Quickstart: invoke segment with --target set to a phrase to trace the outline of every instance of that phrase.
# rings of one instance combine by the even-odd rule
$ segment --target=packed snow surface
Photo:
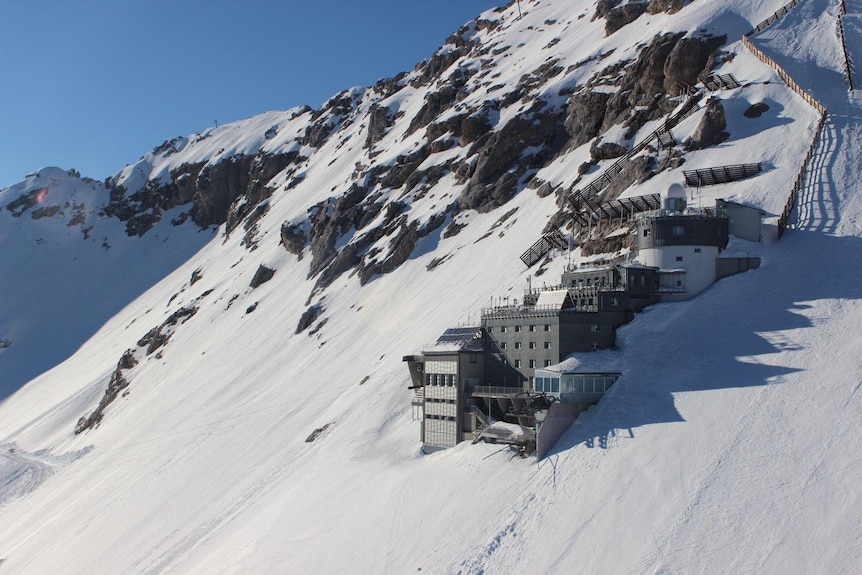
[[[554,52],[572,64],[594,55],[595,43],[617,43],[621,53],[665,30],[726,32],[733,60],[723,65],[747,86],[723,95],[731,139],[686,157],[687,167],[766,160],[763,175],[702,191],[704,204],[720,196],[760,206],[768,213],[763,243],[733,243],[734,250],[763,258],[762,268],[722,280],[689,302],[654,305],[618,332],[618,350],[597,352],[583,361],[610,366],[623,374],[599,404],[580,417],[545,460],[520,459],[494,445],[465,443],[427,456],[419,451],[419,424],[411,415],[409,377],[402,357],[431,345],[446,327],[475,319],[494,297],[520,297],[530,274],[518,258],[556,210],[553,199],[524,190],[495,212],[458,214],[468,225],[455,237],[427,236],[402,266],[365,284],[346,273],[322,292],[314,292],[307,265],[278,244],[279,229],[348,178],[359,156],[329,142],[299,187],[271,198],[256,251],[220,231],[170,225],[169,216],[142,238],[126,238],[120,222],[98,215],[103,185],[49,168],[0,193],[0,206],[26,193],[40,202],[84,213],[92,232],[58,218],[1,215],[0,338],[12,342],[0,355],[6,397],[0,407],[0,573],[606,573],[855,573],[862,562],[862,440],[856,426],[862,417],[862,276],[861,93],[847,91],[837,36],[838,1],[806,0],[752,40],[830,111],[791,229],[778,241],[775,224],[813,136],[819,115],[738,42],[741,35],[782,6],[783,1],[697,0],[675,15],[644,16],[607,39],[590,1],[537,0],[510,6],[482,17],[501,21],[497,29],[477,32],[513,46],[506,73],[515,79],[546,58],[549,39],[559,36]],[[307,111],[268,114],[176,141],[170,157],[151,154],[116,176],[127,184],[168,173],[181,162],[219,162],[218,156],[293,145],[261,131],[288,132]],[[99,428],[74,436],[75,421],[95,408],[122,354],[131,348],[142,360],[124,373],[132,384],[108,409]],[[145,356],[137,341],[184,305],[197,308],[156,355]],[[848,0],[845,25],[850,55],[862,63],[859,25],[862,1]],[[573,151],[540,173],[547,181],[570,182],[586,148]],[[453,183],[444,177],[429,196],[410,204],[411,217],[425,218]],[[294,334],[298,319],[312,300],[325,310],[312,330]],[[679,180],[680,172],[660,174],[628,194],[651,193]],[[414,140],[382,140],[382,162],[410,150]],[[248,284],[260,263],[277,270],[272,280],[253,290]],[[742,117],[742,111],[764,100],[771,108],[759,122]],[[399,105],[412,117],[424,100],[399,92]],[[553,282],[565,263],[558,257],[544,273]],[[695,115],[674,130],[679,138],[692,133]],[[430,261],[446,256],[444,262],[428,272]]]

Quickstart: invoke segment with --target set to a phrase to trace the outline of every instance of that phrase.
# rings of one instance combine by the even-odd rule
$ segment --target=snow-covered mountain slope
[[[853,426],[860,415],[860,274],[852,265],[860,256],[859,93],[847,93],[836,54],[838,1],[808,0],[752,39],[831,111],[797,210],[799,222],[778,242],[774,227],[819,122],[819,115],[741,45],[740,36],[782,5],[773,1],[615,3],[582,1],[538,0],[489,12],[460,30],[430,59],[405,76],[341,93],[320,109],[273,112],[166,143],[100,185],[51,168],[0,194],[3,273],[1,374],[13,374],[11,389],[40,373],[1,404],[0,572],[199,573],[401,573],[598,572],[852,572],[860,562],[860,442]],[[598,406],[580,418],[545,461],[514,459],[494,446],[465,444],[430,456],[421,455],[402,355],[420,350],[446,328],[476,315],[495,296],[520,296],[530,274],[518,257],[559,213],[557,197],[590,183],[610,162],[590,152],[604,142],[633,147],[680,105],[671,88],[704,72],[732,74],[745,86],[719,93],[730,138],[702,149],[642,153],[647,170],[614,193],[637,195],[662,190],[685,169],[762,161],[765,171],[749,180],[703,189],[703,203],[720,196],[761,206],[768,213],[766,241],[732,248],[764,258],[761,269],[723,280],[690,302],[655,305],[620,331],[619,350],[604,352],[625,374]],[[112,381],[117,394],[92,428],[75,435],[76,424],[95,410]],[[672,129],[677,140],[696,139],[704,114],[701,110]],[[536,281],[555,281],[565,262],[559,256]],[[758,119],[743,115],[756,102],[769,105]],[[38,343],[50,343],[53,356],[41,356]],[[716,53],[710,39],[727,35]],[[311,324],[296,334],[304,314]]]

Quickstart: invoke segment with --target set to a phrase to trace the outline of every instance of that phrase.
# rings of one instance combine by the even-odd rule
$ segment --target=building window
[[[535,332],[535,325],[529,325],[529,331],[531,332]]]
[[[545,342],[544,343],[544,349],[551,349],[552,347],[552,346],[551,342],[547,341]]]
[[[531,341],[530,343],[529,341],[529,349],[536,349],[536,342]]]
[[[701,253],[702,249],[700,248],[694,248],[694,253]]]
[[[549,367],[551,364],[551,360],[547,359],[545,359],[544,362],[544,367]]]
[[[521,342],[519,341],[514,343],[514,348],[517,349],[521,349]]]
[[[473,364],[477,363],[477,354],[475,353],[471,353],[469,357],[469,361],[472,365]]]
[[[516,325],[515,327],[514,325],[514,331],[517,332],[521,332],[521,327],[520,325]]]
[[[544,331],[548,332],[551,331],[552,327],[551,324],[545,324],[544,327]]]
[[[681,256],[676,256],[676,258],[675,258],[677,262],[679,262],[683,261],[683,257]]]
[[[682,236],[686,233],[685,232],[684,226],[673,226],[672,229],[672,235],[675,236]]]
[[[506,349],[507,347],[507,343],[505,342],[501,342],[500,344],[500,348],[502,349]]]
[[[507,332],[507,326],[503,325],[505,326],[500,326],[500,332],[503,333]]]
[[[594,332],[598,332],[599,330],[599,325],[597,324],[592,324],[591,327],[591,331]]]
[[[619,298],[615,297],[612,297],[611,300],[611,306],[618,306],[619,304]]]
[[[591,297],[589,298],[588,299],[588,305],[590,306],[594,305],[594,301],[592,297]]]
[[[529,361],[529,367],[531,368],[535,368],[536,366],[536,360],[532,359],[530,360]]]
[[[645,228],[643,231],[643,237],[650,237],[651,231],[649,228]]]
[[[521,366],[521,361],[520,359],[516,359],[514,362],[514,367],[516,368],[520,368]]]
[[[592,278],[587,278],[586,283],[587,286],[591,286],[592,284]]]
[[[488,332],[490,333],[494,333],[494,328],[492,327],[488,327]]]

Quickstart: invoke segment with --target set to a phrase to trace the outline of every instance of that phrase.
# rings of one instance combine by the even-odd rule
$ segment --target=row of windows
[[[535,377],[535,390],[538,392],[542,392],[559,393],[560,389],[560,378],[551,378]]]
[[[593,286],[593,278],[586,278],[586,280],[582,279],[571,279],[571,286],[574,287]],[[603,276],[595,279],[595,286],[603,286],[607,285],[607,278]]]
[[[522,368],[522,360],[518,359],[514,359],[514,368]],[[537,360],[531,359],[529,362],[529,368],[534,369],[537,367]],[[551,360],[545,358],[544,363],[544,367],[548,367],[552,365]]]
[[[499,329],[499,333],[507,333],[512,326],[514,332],[521,332],[524,326],[518,325],[511,326],[507,326],[503,325],[496,328],[492,326],[488,328],[489,333],[494,333],[495,329]],[[529,332],[536,332],[539,326],[531,324],[527,326]],[[552,331],[552,324],[544,324],[543,331],[548,332]]]
[[[426,385],[431,386],[452,386],[456,385],[456,375],[450,374],[426,374]]]
[[[537,342],[532,342],[528,342],[528,349],[537,349]],[[552,349],[552,342],[547,342],[543,342],[543,349]],[[522,342],[518,341],[514,343],[514,349],[522,349]],[[507,349],[507,342],[500,342],[500,349]]]
[[[604,377],[600,376],[592,377],[566,376],[562,390],[563,393],[603,393],[609,389],[613,384],[616,378],[607,376]],[[561,392],[560,378],[554,377],[535,377],[534,383],[536,392],[557,393]]]

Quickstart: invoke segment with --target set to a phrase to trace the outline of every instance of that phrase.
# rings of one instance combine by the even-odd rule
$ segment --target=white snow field
[[[0,451],[0,574],[241,573],[422,574],[591,573],[858,573],[862,560],[862,359],[862,200],[862,98],[845,85],[837,25],[838,0],[805,0],[752,40],[830,111],[790,229],[778,240],[775,225],[813,137],[820,116],[741,44],[741,36],[784,4],[769,0],[696,0],[676,14],[645,15],[608,38],[588,0],[534,0],[515,5],[481,15],[500,24],[480,32],[483,41],[511,45],[495,82],[513,84],[553,53],[567,66],[616,47],[613,58],[632,58],[634,47],[665,31],[728,33],[725,49],[736,55],[720,67],[746,86],[721,93],[731,138],[720,145],[686,155],[685,169],[762,160],[766,170],[752,179],[703,189],[703,203],[724,197],[762,207],[767,213],[763,243],[733,242],[730,250],[762,257],[762,268],[722,280],[691,301],[651,306],[619,331],[618,348],[596,354],[624,374],[596,407],[581,416],[545,460],[521,459],[495,445],[465,443],[428,456],[420,453],[419,423],[411,417],[409,375],[401,356],[420,351],[448,327],[473,319],[494,296],[520,297],[531,273],[518,258],[558,208],[528,188],[490,213],[461,212],[466,227],[454,237],[426,236],[403,265],[362,285],[346,272],[324,290],[314,291],[307,256],[300,260],[279,245],[279,229],[345,185],[364,151],[332,138],[313,155],[302,183],[270,198],[270,211],[259,221],[258,250],[240,245],[241,235],[169,224],[171,215],[142,237],[126,237],[121,223],[97,214],[104,197],[87,198],[90,240],[63,218],[0,215],[0,337],[12,343],[0,352]],[[185,139],[170,158],[152,154],[116,176],[130,188],[181,164],[295,143],[263,135],[276,123],[282,135],[303,119],[292,111],[262,116]],[[123,352],[182,306],[198,306],[160,351],[125,372],[130,387],[106,411],[100,426],[75,436],[75,423],[96,407]],[[103,186],[48,168],[0,194],[0,206],[39,188],[73,203],[72,188],[107,195]],[[455,179],[447,175],[422,198],[407,197],[409,218],[424,221],[457,195]],[[586,144],[538,172],[547,181],[569,185],[589,152]],[[399,138],[400,131],[379,143],[382,163],[410,150],[420,135]],[[425,87],[390,96],[409,120],[422,105]],[[325,309],[312,334],[293,332],[307,304],[321,302]],[[661,173],[626,194],[658,192],[682,177],[678,170]],[[252,290],[249,283],[260,263],[277,270],[272,280]],[[765,100],[771,109],[756,121],[741,115],[751,104]],[[567,258],[558,256],[539,281],[555,281]],[[847,0],[846,29],[862,11],[862,0]],[[694,132],[697,113],[673,130],[680,140]],[[848,47],[855,62],[862,63],[858,28]],[[429,164],[460,153],[454,148],[429,157]],[[517,212],[483,239],[503,214],[517,206]],[[342,134],[365,139],[357,121]],[[582,80],[609,63],[585,65]],[[429,272],[430,261],[450,257]],[[499,112],[516,115],[518,103]]]

